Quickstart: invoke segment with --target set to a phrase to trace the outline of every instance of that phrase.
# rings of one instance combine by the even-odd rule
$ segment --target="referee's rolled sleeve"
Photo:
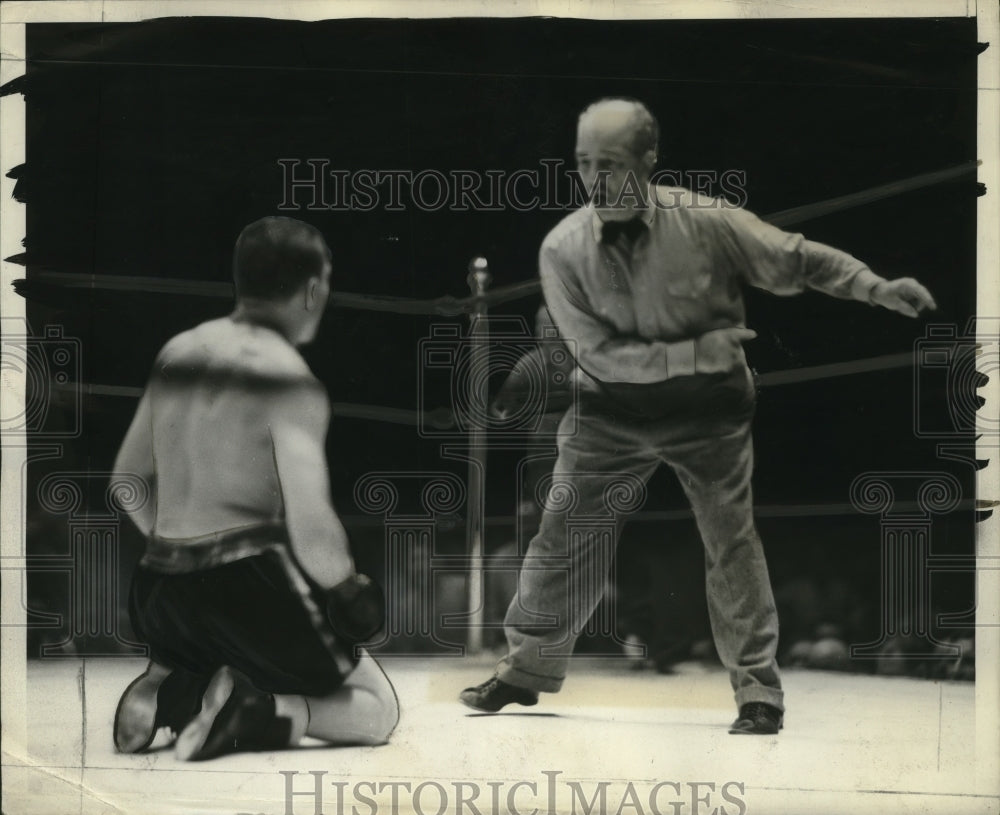
[[[786,232],[765,222],[747,210],[734,210],[727,213],[726,223],[729,228],[724,233],[730,255],[744,270],[744,276],[750,284],[780,295],[795,294],[808,287],[838,298],[868,302],[872,288],[884,279],[873,273],[863,262],[848,253],[818,242],[805,239],[801,234]]]

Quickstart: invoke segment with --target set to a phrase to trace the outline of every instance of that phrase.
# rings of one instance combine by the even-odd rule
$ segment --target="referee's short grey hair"
[[[657,120],[643,102],[631,97],[621,96],[602,97],[588,106],[580,113],[579,120],[581,120],[596,108],[611,104],[632,107],[632,126],[634,135],[633,150],[636,155],[641,155],[650,150],[656,152],[658,148],[659,134],[659,126]]]

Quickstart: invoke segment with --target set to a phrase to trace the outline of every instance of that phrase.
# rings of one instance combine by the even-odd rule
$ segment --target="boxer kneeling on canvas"
[[[378,587],[355,570],[344,529],[331,504],[325,450],[329,405],[325,391],[295,348],[313,340],[329,299],[331,252],[317,229],[291,218],[269,217],[246,226],[236,244],[233,263],[238,305],[229,317],[204,323],[171,339],[157,357],[151,377],[115,463],[115,473],[135,473],[149,484],[151,498],[131,516],[149,543],[133,578],[129,609],[135,631],[151,650],[150,667],[125,690],[115,716],[114,741],[120,753],[147,750],[162,727],[177,735],[175,751],[181,760],[201,760],[237,750],[271,750],[293,746],[305,735],[337,744],[383,744],[399,720],[394,689],[376,661],[357,646],[381,627],[384,604]]]

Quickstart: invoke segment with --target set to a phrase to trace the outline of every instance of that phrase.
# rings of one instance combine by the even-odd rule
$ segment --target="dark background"
[[[242,225],[276,211],[283,195],[280,159],[320,158],[336,169],[536,170],[542,158],[572,160],[576,114],[602,95],[631,95],[644,100],[661,122],[660,167],[746,171],[750,210],[764,214],[975,160],[976,20],[878,20],[602,22],[571,20],[359,20],[324,22],[182,18],[130,24],[44,24],[27,28],[27,158],[17,192],[27,202],[26,277],[51,272],[228,281],[231,247]],[[759,507],[828,506],[792,520],[760,519],[772,569],[782,581],[835,572],[869,608],[859,637],[877,623],[879,556],[878,519],[843,510],[852,479],[868,470],[946,470],[958,476],[972,499],[973,467],[937,457],[937,440],[914,436],[914,370],[900,369],[762,389],[756,425],[756,494]],[[423,212],[410,206],[403,212],[298,212],[324,232],[335,254],[335,289],[422,299],[467,294],[466,265],[474,254],[488,257],[495,287],[534,278],[537,246],[560,212]],[[975,305],[975,185],[972,176],[793,227],[860,257],[885,276],[915,275],[932,290],[940,307],[930,320],[964,327]],[[142,386],[157,349],[172,335],[231,308],[224,299],[80,290],[28,304],[33,329],[56,323],[82,342],[83,380],[104,385]],[[761,336],[747,348],[751,366],[759,373],[910,351],[927,323],[810,292],[790,300],[750,290],[748,322]],[[336,309],[305,356],[335,401],[417,409],[418,344],[433,323],[465,321]],[[335,504],[348,519],[358,515],[351,492],[359,476],[375,470],[464,469],[441,456],[439,441],[420,439],[414,427],[334,417],[329,447]],[[133,399],[107,396],[86,398],[81,437],[66,443],[60,460],[34,466],[33,483],[51,469],[107,470],[134,409]],[[700,558],[692,528],[661,521],[630,526],[622,547],[622,570],[660,556],[670,539],[684,569],[663,568],[667,582],[690,583]],[[517,451],[491,451],[487,514],[497,517],[486,545],[492,550],[510,539]],[[935,525],[934,551],[971,553],[974,527],[971,511],[959,511]],[[934,602],[950,612],[972,607],[971,579],[938,579]],[[650,512],[687,509],[671,474],[661,471],[650,486]],[[58,525],[35,512],[28,545],[37,552],[63,549]],[[381,527],[352,529],[361,564],[378,571]],[[948,390],[938,383],[921,406],[946,426]],[[529,298],[496,308],[495,313],[532,318],[540,300]],[[679,603],[678,614],[700,619],[705,612],[697,600]],[[126,566],[142,545],[127,533],[122,539]],[[38,603],[50,607],[59,591],[38,589]],[[442,386],[428,397],[448,404]],[[446,545],[461,549],[461,528]]]

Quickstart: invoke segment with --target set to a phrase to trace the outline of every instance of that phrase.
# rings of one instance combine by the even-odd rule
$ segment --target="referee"
[[[663,461],[674,470],[689,500],[705,548],[708,607],[716,648],[730,676],[738,712],[731,734],[777,734],[784,720],[783,694],[776,658],[778,620],[763,551],[754,523],[751,487],[753,463],[751,426],[756,394],[741,344],[757,335],[745,326],[744,283],[781,295],[794,295],[809,287],[839,298],[864,302],[914,317],[936,305],[928,290],[911,278],[887,281],[846,253],[770,226],[742,208],[686,190],[649,183],[657,158],[658,124],[646,106],[634,99],[604,98],[587,107],[578,118],[576,164],[591,202],[567,216],[544,238],[538,259],[546,306],[577,361],[578,399],[575,435],[570,414],[564,416],[549,502],[523,562],[518,591],[506,614],[505,627],[509,650],[492,679],[462,692],[460,700],[476,710],[495,711],[510,703],[535,705],[540,692],[559,692],[577,636],[601,599],[604,583],[602,543],[595,534],[567,540],[566,519],[554,499],[558,491],[575,495],[578,515],[604,515],[606,490],[623,476],[646,482]],[[556,624],[538,625],[545,616]]]

